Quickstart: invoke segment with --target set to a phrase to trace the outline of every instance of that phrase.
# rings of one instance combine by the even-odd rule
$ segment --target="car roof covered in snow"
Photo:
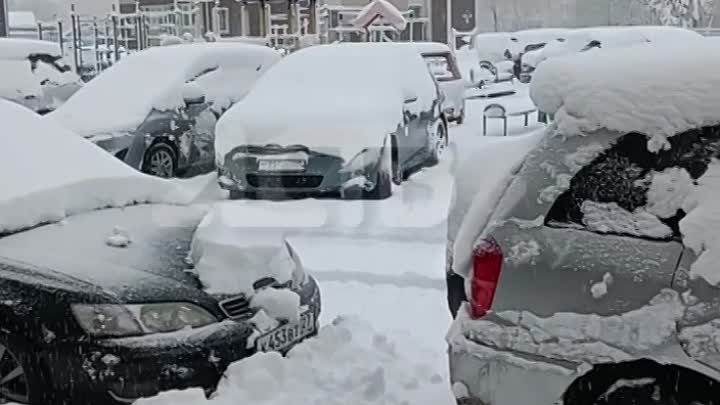
[[[570,135],[586,133],[603,128],[624,133],[638,132],[653,136],[670,136],[690,129],[720,122],[720,75],[716,74],[720,66],[720,49],[717,42],[704,40],[663,44],[652,43],[613,49],[601,49],[549,59],[540,65],[534,75],[530,91],[531,97],[540,110],[555,115],[554,128],[559,134]],[[682,69],[674,69],[678,62],[682,60]]]
[[[57,43],[46,41],[28,39],[14,38],[0,38],[0,60],[19,60],[26,59],[32,55],[40,55],[47,54],[55,57],[59,57],[62,55],[60,47]]]
[[[9,101],[0,100],[0,120],[3,124],[3,129],[0,133],[0,171],[5,174],[0,179],[0,235],[60,220],[67,216],[108,207],[121,207],[138,203],[187,203],[191,198],[172,183],[140,173],[86,140],[21,106]]]
[[[281,58],[277,52],[268,47],[250,44],[226,42],[222,43],[197,43],[155,47],[128,55],[119,62],[88,83],[64,104],[49,115],[80,135],[88,137],[102,133],[134,130],[143,122],[152,110],[172,110],[184,106],[183,84],[215,69],[235,72],[221,82],[222,86],[206,96],[210,102],[220,98],[229,98],[232,103],[242,98],[260,74]]]
[[[436,42],[406,42],[407,45],[414,48],[422,54],[439,53],[452,53],[451,49],[447,44]]]

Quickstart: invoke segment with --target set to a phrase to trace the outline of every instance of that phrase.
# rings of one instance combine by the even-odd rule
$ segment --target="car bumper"
[[[467,315],[466,307],[462,306],[447,335],[450,379],[458,404],[471,405],[551,405],[560,403],[564,393],[573,382],[592,368],[583,358],[591,357],[602,358],[603,352],[583,351],[580,343],[564,354],[568,358],[560,359],[495,347],[470,338],[473,320]],[[681,366],[698,372],[717,381],[720,376],[718,372],[690,358],[677,342],[668,342],[636,357],[630,354],[621,361],[649,359],[661,364],[669,364]],[[588,349],[595,347],[591,341],[581,343]],[[613,362],[610,357],[602,361],[592,361],[596,364]],[[508,343],[497,341],[498,344]],[[602,346],[602,342],[595,342]]]
[[[260,331],[245,321],[226,320],[219,323],[188,331],[128,338],[106,339],[94,341],[58,343],[53,345],[54,351],[45,356],[49,376],[56,391],[65,393],[81,403],[132,403],[140,398],[153,396],[163,391],[193,388],[203,388],[207,394],[214,391],[228,365],[257,353],[252,343],[257,336],[270,331]],[[316,323],[319,318],[321,304],[319,288],[313,278],[309,277],[299,292],[302,305],[315,313]]]

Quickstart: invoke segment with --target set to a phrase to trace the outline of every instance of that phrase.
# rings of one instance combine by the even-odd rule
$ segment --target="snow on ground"
[[[454,154],[440,165],[417,173],[395,191],[393,199],[364,202],[315,199],[280,201],[220,201],[211,210],[232,234],[253,234],[260,231],[281,234],[299,255],[305,269],[314,275],[320,284],[323,306],[320,322],[323,328],[318,337],[299,345],[284,358],[276,354],[259,354],[231,366],[216,395],[208,402],[200,391],[172,392],[141,401],[140,405],[166,405],[231,404],[242,398],[255,404],[421,404],[434,405],[454,403],[448,378],[445,336],[451,321],[446,302],[444,274],[445,248],[445,219],[453,185]],[[489,103],[503,103],[510,109],[528,107],[527,88],[522,88],[518,95],[502,98],[469,100],[467,122],[451,128],[452,153],[462,156],[488,142],[499,142],[500,126],[491,126],[487,137],[482,137],[482,110]],[[214,175],[176,182],[193,191],[197,201],[206,204],[225,195],[213,189]],[[509,120],[510,134],[518,134],[539,128],[536,123],[524,129],[522,118]]]

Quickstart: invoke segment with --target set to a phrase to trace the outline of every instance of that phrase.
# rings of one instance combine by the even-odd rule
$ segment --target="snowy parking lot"
[[[450,128],[451,151],[440,165],[415,174],[396,190],[392,198],[381,201],[344,201],[320,199],[281,201],[226,201],[224,193],[218,190],[213,175],[184,181],[197,191],[198,198],[220,216],[230,232],[239,234],[273,230],[286,237],[299,254],[305,267],[318,279],[323,297],[322,330],[319,336],[301,344],[283,358],[275,354],[260,354],[232,365],[215,398],[206,401],[201,391],[171,392],[141,402],[146,405],[195,404],[229,404],[241,397],[258,404],[283,404],[291,401],[306,404],[450,404],[455,402],[449,384],[445,338],[451,319],[446,303],[445,282],[445,222],[452,189],[454,160],[487,142],[496,142],[502,135],[502,123],[490,122],[488,136],[482,137],[482,116],[485,105],[502,102],[509,109],[526,109],[531,106],[526,87],[518,87],[518,94],[497,99],[471,98],[468,102],[467,122]],[[543,128],[534,118],[526,128],[522,116],[509,121],[509,137]]]

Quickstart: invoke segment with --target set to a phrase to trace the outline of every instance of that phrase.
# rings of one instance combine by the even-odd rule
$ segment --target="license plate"
[[[258,169],[261,171],[275,172],[290,171],[305,171],[305,162],[301,160],[290,160],[268,159],[264,160],[259,160],[258,165]]]
[[[257,350],[263,352],[276,351],[281,352],[297,343],[308,336],[314,333],[316,329],[315,313],[311,310],[301,313],[300,321],[296,323],[288,323],[261,336],[257,339],[256,344]]]

